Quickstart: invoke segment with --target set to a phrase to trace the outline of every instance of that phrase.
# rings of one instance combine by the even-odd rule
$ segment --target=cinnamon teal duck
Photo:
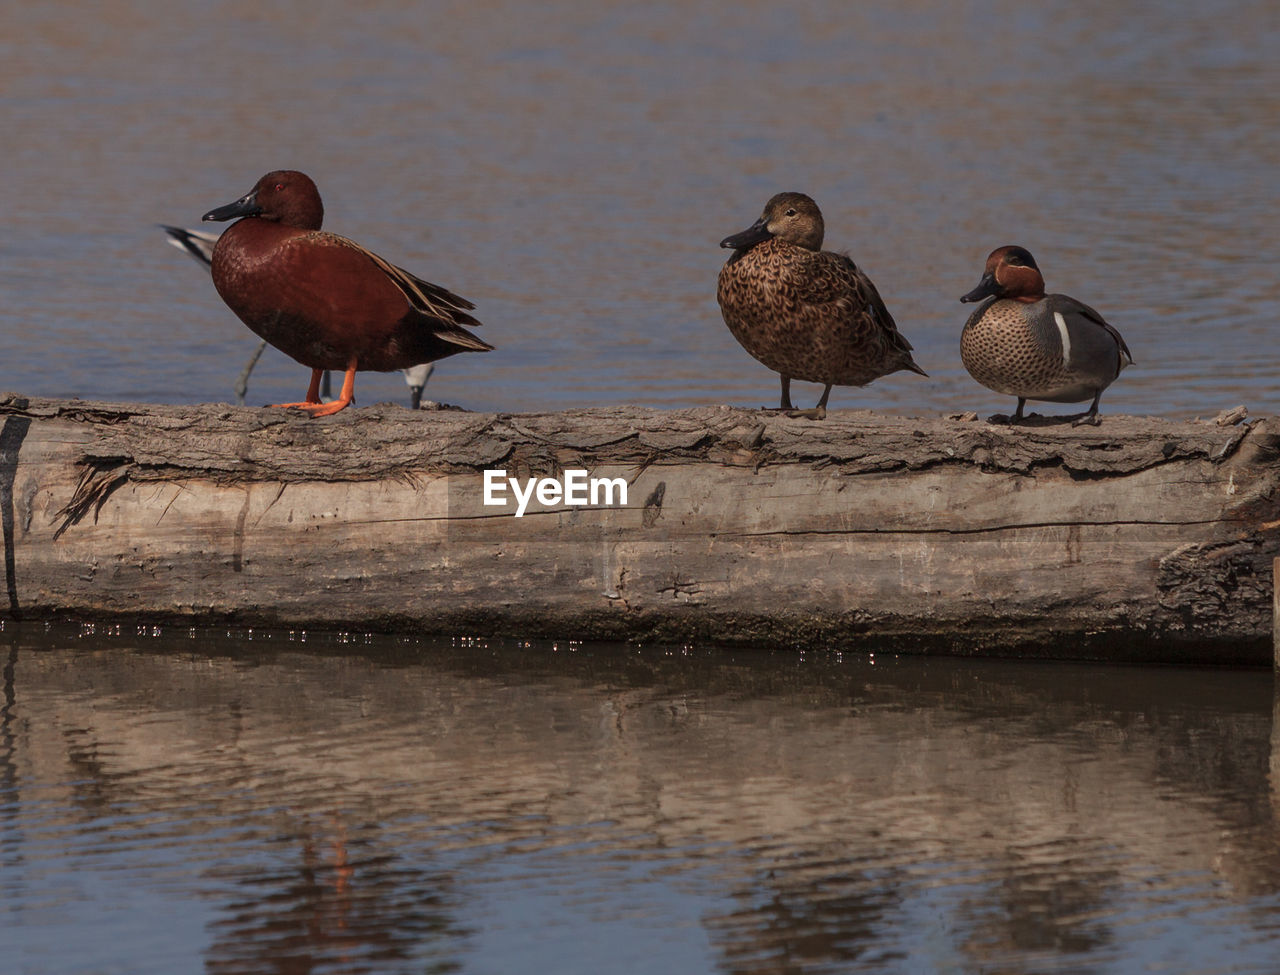
[[[356,370],[390,371],[427,363],[464,351],[487,351],[494,348],[464,328],[481,324],[467,312],[475,307],[470,301],[395,266],[351,240],[322,230],[323,204],[313,181],[300,171],[269,172],[241,199],[205,213],[204,221],[239,220],[219,237],[211,258],[214,284],[224,301],[253,332],[313,371],[305,401],[278,406],[303,408],[317,417],[336,413],[351,403]],[[322,372],[329,369],[344,370],[343,390],[333,403],[320,403],[319,389]]]
[[[1026,400],[1068,403],[1092,401],[1089,411],[1073,419],[1073,425],[1100,424],[1098,409],[1101,394],[1133,360],[1122,335],[1094,309],[1064,294],[1046,294],[1044,280],[1032,255],[1024,247],[1008,245],[998,248],[988,256],[980,284],[961,298],[961,302],[984,302],[968,318],[961,336],[961,359],[972,378],[995,392],[1017,397],[1017,410],[1011,417],[993,416],[995,422],[1021,422]]]
[[[824,384],[823,395],[814,410],[794,414],[823,418],[833,385],[861,386],[900,369],[927,375],[912,359],[910,342],[901,334],[871,280],[845,255],[823,250],[824,220],[816,203],[804,193],[779,193],[769,200],[761,217],[746,230],[726,238],[719,245],[734,252],[719,273],[717,297],[727,326],[746,351],[781,377],[781,410],[794,411],[789,393],[792,378]]]
[[[207,270],[211,269],[213,253],[219,238],[219,234],[161,224],[161,229],[165,231],[169,243],[182,251]],[[410,392],[410,408],[416,410],[420,408],[426,383],[434,371],[433,363],[422,363],[401,370]],[[236,383],[237,402],[243,406],[247,388],[248,377],[265,347],[266,341],[262,339]],[[325,370],[322,380],[320,394],[323,401],[329,398],[329,371]]]

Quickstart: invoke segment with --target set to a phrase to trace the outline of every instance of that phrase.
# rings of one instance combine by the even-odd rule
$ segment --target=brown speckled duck
[[[996,392],[1017,397],[1017,408],[1012,417],[994,416],[993,421],[1021,422],[1026,399],[1070,403],[1092,400],[1089,410],[1073,420],[1073,425],[1101,423],[1098,414],[1100,395],[1133,360],[1121,334],[1094,309],[1064,294],[1046,294],[1043,277],[1032,255],[1025,248],[1010,245],[998,248],[989,255],[980,284],[960,299],[963,303],[987,300],[968,318],[961,336],[961,359],[973,379]]]
[[[719,246],[735,250],[718,275],[718,298],[723,317],[732,334],[751,355],[781,376],[781,410],[791,411],[790,382],[793,378],[826,385],[816,409],[799,414],[822,419],[832,385],[861,386],[895,371],[906,370],[927,375],[911,358],[911,344],[902,336],[871,280],[845,255],[823,250],[824,222],[816,202],[800,192],[775,194],[767,203],[762,216],[749,229],[724,239]]]

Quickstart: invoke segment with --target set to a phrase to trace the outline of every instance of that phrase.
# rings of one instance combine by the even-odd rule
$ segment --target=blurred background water
[[[1280,8],[1267,0],[1216,0],[1175,10],[1149,0],[958,4],[919,0],[886,4],[575,0],[336,4],[111,0],[95,5],[55,2],[7,8],[0,37],[0,117],[6,133],[0,275],[0,387],[41,395],[171,402],[225,401],[256,340],[220,302],[206,274],[164,243],[157,222],[196,226],[204,211],[242,195],[270,168],[302,168],[318,181],[329,227],[474,300],[496,353],[453,357],[439,366],[426,395],[475,409],[517,411],[624,402],[660,406],[776,403],[777,379],[739,348],[721,322],[714,295],[722,237],[751,223],[771,193],[797,188],[815,196],[827,216],[827,247],[849,251],[876,282],[931,378],[901,374],[833,395],[833,406],[894,410],[1007,409],[1011,404],[970,381],[959,362],[960,296],[975,284],[988,251],[1014,241],[1036,254],[1050,287],[1095,305],[1125,334],[1137,363],[1104,398],[1104,410],[1190,417],[1247,401],[1257,413],[1274,409],[1280,279],[1275,272],[1280,124]],[[249,403],[298,399],[308,372],[272,350],[254,373]],[[356,387],[359,402],[408,399],[398,375],[364,375]]]
[[[20,973],[563,973],[984,973],[1273,972],[1280,953],[1280,832],[1273,688],[1268,674],[913,658],[710,652],[676,648],[389,638],[355,634],[7,624],[0,628],[0,954],[5,972]]]

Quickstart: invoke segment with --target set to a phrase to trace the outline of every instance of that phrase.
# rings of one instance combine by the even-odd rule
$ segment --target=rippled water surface
[[[960,295],[975,285],[987,251],[1017,241],[1034,251],[1051,287],[1093,304],[1124,332],[1137,362],[1104,398],[1104,410],[1196,416],[1247,401],[1256,411],[1274,411],[1280,278],[1276,273],[1277,165],[1280,160],[1280,8],[1267,0],[1216,0],[1178,7],[1138,0],[960,5],[932,0],[888,4],[724,2],[517,2],[328,4],[111,0],[98,5],[12,4],[0,36],[0,117],[6,136],[0,275],[0,386],[34,394],[172,402],[224,401],[256,341],[221,304],[204,272],[162,241],[156,222],[195,225],[204,211],[242,195],[265,170],[296,166],[314,175],[325,198],[328,226],[475,300],[497,353],[458,356],[440,365],[427,395],[476,409],[527,410],[624,402],[659,405],[776,403],[777,380],[740,349],[722,324],[713,294],[722,237],[747,226],[774,191],[804,189],[825,208],[829,247],[849,250],[876,282],[931,378],[901,374],[834,395],[832,404],[902,411],[1009,408],[967,377],[959,363]],[[307,370],[272,351],[255,372],[249,403],[299,398]],[[398,377],[369,375],[356,384],[360,402],[406,398]]]
[[[1280,804],[1271,674],[1008,663],[779,655],[457,640],[436,642],[344,635],[8,625],[0,633],[4,695],[0,715],[0,956],[11,973],[548,972],[1273,972],[1280,949]]]

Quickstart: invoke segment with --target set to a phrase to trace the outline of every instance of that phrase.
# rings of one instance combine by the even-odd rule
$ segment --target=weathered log
[[[0,393],[0,489],[7,595],[0,609],[13,616],[141,617],[145,619],[793,647],[1262,663],[1271,662],[1272,559],[1278,555],[1280,425],[1272,418],[1234,426],[1108,415],[1099,429],[1042,420],[1014,428],[967,419],[834,412],[823,423],[728,407],[662,411],[626,407],[527,415],[415,412],[387,405],[353,409],[318,422],[286,411],[210,405],[184,407],[41,400]],[[628,483],[627,506],[554,508],[532,501],[524,517],[482,503],[486,468],[523,478],[580,469]]]

